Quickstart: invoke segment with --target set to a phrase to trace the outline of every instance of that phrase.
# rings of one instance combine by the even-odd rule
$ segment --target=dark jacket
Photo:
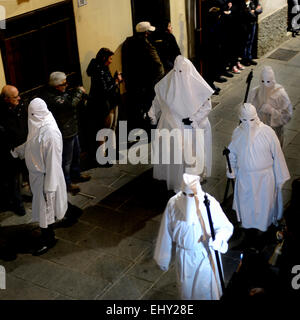
[[[49,87],[46,92],[40,96],[46,103],[48,108],[52,113],[56,121],[59,128],[64,139],[73,137],[78,134],[79,127],[78,118],[78,109],[80,104],[86,96],[80,89],[76,89],[68,90],[65,92],[61,92],[53,87]]]
[[[260,5],[259,1],[250,1],[250,4],[248,8],[244,2],[241,8],[241,13],[240,17],[241,17],[242,24],[246,26],[256,24],[257,22],[258,15],[262,13],[262,7],[261,9],[257,9],[257,6]],[[254,12],[250,12],[253,10],[254,10]]]
[[[157,51],[162,62],[164,67],[165,73],[169,72],[173,67],[174,66],[174,62],[177,56],[181,54],[180,49],[178,46],[177,42],[173,34],[170,33],[165,31],[166,32],[161,32],[156,34],[154,40],[153,38],[153,43]]]
[[[134,94],[135,92],[153,90],[155,85],[164,75],[164,68],[156,49],[148,40],[143,33],[137,33],[137,34],[126,39],[122,46],[122,68],[126,89]]]
[[[100,117],[103,119],[107,116],[111,109],[119,105],[120,101],[120,95],[119,88],[111,74],[108,66],[98,63],[96,59],[92,59],[87,69],[87,75],[91,77],[91,88],[90,88],[88,104],[92,110],[93,116]]]
[[[13,149],[18,146],[22,144],[26,141],[28,132],[28,120],[27,109],[21,100],[19,105],[11,109],[8,104],[0,97],[0,125],[2,125],[6,135],[8,148]]]

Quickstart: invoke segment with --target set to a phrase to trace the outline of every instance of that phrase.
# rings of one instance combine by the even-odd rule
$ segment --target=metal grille
[[[299,53],[299,51],[290,50],[286,49],[279,48],[269,56],[267,57],[270,59],[274,59],[283,61],[287,61],[294,57],[295,55]]]

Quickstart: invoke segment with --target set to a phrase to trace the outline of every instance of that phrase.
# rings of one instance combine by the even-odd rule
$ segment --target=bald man
[[[1,183],[6,194],[2,194],[4,202],[8,202],[8,209],[13,210],[17,215],[24,216],[26,213],[20,192],[20,181],[19,181],[22,168],[25,168],[24,161],[17,159],[13,159],[9,151],[22,144],[26,141],[28,131],[27,118],[27,111],[19,95],[19,92],[17,88],[11,85],[5,85],[2,89],[0,97],[0,124],[2,128],[2,135],[4,139],[2,139],[1,152],[2,153],[0,165],[2,172],[2,176],[3,178]]]

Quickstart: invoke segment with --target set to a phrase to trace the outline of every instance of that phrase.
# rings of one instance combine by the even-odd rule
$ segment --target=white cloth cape
[[[153,178],[160,180],[166,180],[168,189],[172,189],[176,192],[180,190],[181,182],[183,173],[188,171],[191,174],[209,176],[211,175],[212,157],[212,139],[210,123],[208,119],[208,115],[212,108],[210,97],[213,91],[197,71],[189,60],[181,56],[177,56],[174,67],[162,80],[156,84],[155,89],[156,94],[148,114],[154,125],[159,120],[157,128],[159,130],[165,129],[170,131],[173,129],[180,129],[183,138],[185,129],[193,130],[193,140],[188,143],[184,140],[176,146],[184,155],[184,150],[183,145],[187,146],[197,158],[198,167],[187,169],[186,163],[178,164],[173,163],[169,164],[154,164]],[[195,129],[204,129],[204,136],[196,147],[202,151],[196,154],[195,137]],[[154,139],[152,144],[153,154],[162,152],[158,139]],[[182,123],[182,119],[189,117],[193,122],[191,126],[187,126]],[[172,155],[174,151],[172,143],[169,152]],[[201,133],[198,132],[200,138]]]
[[[256,132],[256,134],[251,144],[247,143],[247,138],[241,126],[237,127],[233,133],[232,140],[228,148],[230,151],[229,158],[236,177],[234,194],[233,207],[237,214],[238,220],[242,222],[243,228],[255,228],[265,232],[272,223],[276,224],[282,217],[283,207],[281,190],[282,186],[290,177],[286,162],[277,137],[273,129],[261,122]]]
[[[205,230],[202,229],[199,220],[192,224],[187,221],[186,212],[182,212],[180,204],[184,196],[181,191],[169,200],[162,218],[155,249],[154,256],[154,260],[163,270],[167,270],[169,266],[172,254],[172,242],[176,243],[176,251],[175,264],[178,286],[182,300],[217,300],[221,297],[222,293],[214,251],[207,245],[210,237],[210,229],[205,205],[204,204],[204,192],[199,193],[199,207],[204,223]],[[218,202],[212,196],[207,195],[210,202],[210,209],[216,236],[224,241],[228,241],[233,232],[233,226],[228,220]],[[203,239],[204,235],[208,236],[205,241]]]
[[[30,104],[28,110],[28,127],[29,131],[27,141],[22,145],[15,149],[21,158],[25,156],[25,159],[29,174],[30,185],[33,196],[32,205],[32,220],[38,222],[41,228],[46,228],[50,224],[55,223],[55,218],[59,219],[63,218],[67,209],[67,197],[66,184],[61,165],[62,163],[62,136],[51,113],[47,108],[43,100],[36,98]],[[46,197],[52,201],[45,202],[45,195],[51,193],[51,197]],[[35,112],[39,107],[39,112]]]

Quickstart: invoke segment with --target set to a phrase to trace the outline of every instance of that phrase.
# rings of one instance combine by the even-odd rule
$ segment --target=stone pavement
[[[153,262],[153,251],[162,213],[170,195],[166,190],[164,183],[152,179],[152,165],[117,164],[110,168],[96,168],[88,171],[93,177],[91,181],[81,184],[82,194],[75,196],[69,195],[69,201],[85,211],[77,223],[69,227],[63,227],[58,224],[56,228],[56,235],[59,240],[56,246],[44,255],[36,258],[27,252],[26,237],[35,232],[36,225],[31,223],[31,202],[26,202],[27,216],[19,217],[10,212],[0,212],[0,222],[2,234],[7,235],[9,240],[19,243],[19,252],[16,260],[8,262],[0,260],[0,264],[6,268],[6,290],[0,290],[0,300],[70,300],[75,299],[88,300],[159,300],[178,299],[173,261],[168,272],[161,271]],[[300,175],[300,114],[299,110],[300,102],[299,84],[300,80],[300,38],[292,38],[279,47],[288,51],[276,51],[258,60],[259,64],[253,68],[254,76],[251,87],[257,85],[262,65],[271,65],[274,69],[277,81],[285,87],[293,103],[294,113],[292,120],[286,127],[285,143],[283,149],[292,178],[283,187],[284,205],[288,203],[291,193],[291,182]],[[213,134],[213,162],[212,175],[202,187],[219,201],[222,202],[227,179],[225,173],[225,160],[222,154],[223,148],[229,144],[233,130],[238,124],[237,112],[239,104],[243,101],[246,89],[245,81],[251,68],[247,67],[241,74],[218,86],[222,89],[219,96],[213,96],[213,109],[210,116]],[[229,281],[239,262],[240,251],[231,249],[235,243],[231,240],[229,251],[222,257],[225,275],[225,284]],[[226,212],[232,221],[233,217],[227,206]],[[28,190],[24,187],[23,193],[28,195]]]

